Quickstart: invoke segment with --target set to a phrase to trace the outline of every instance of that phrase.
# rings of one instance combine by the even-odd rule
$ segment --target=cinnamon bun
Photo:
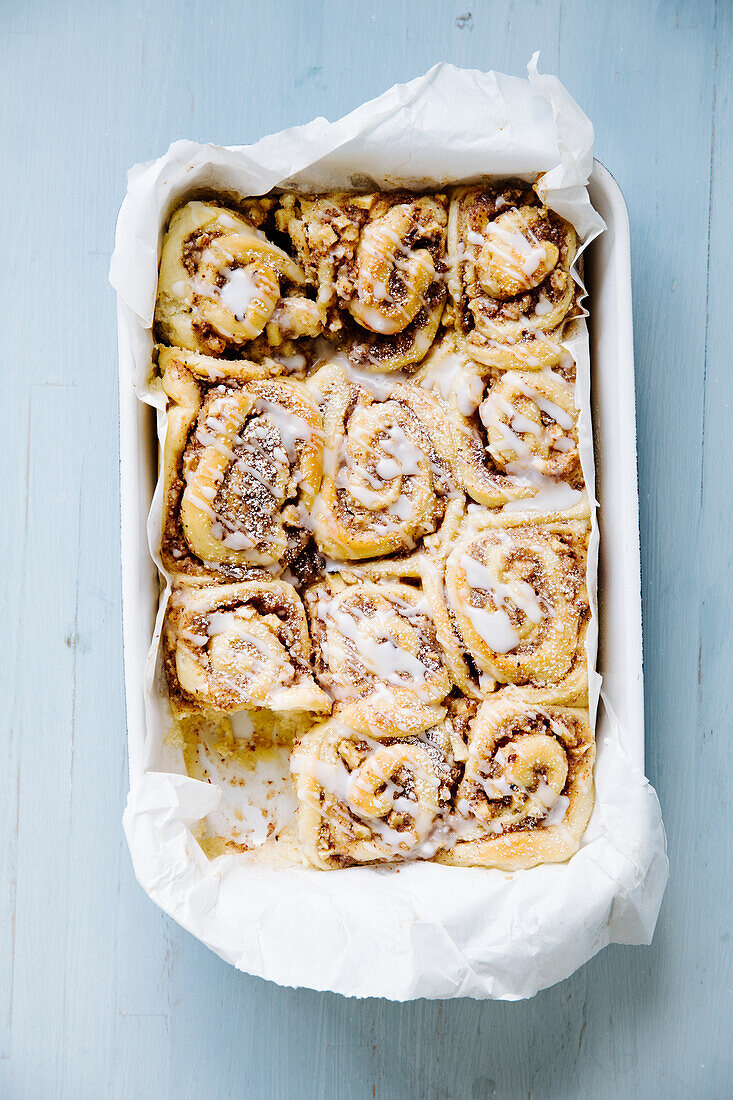
[[[172,710],[179,717],[206,710],[221,714],[262,707],[275,711],[330,711],[330,698],[316,685],[310,666],[311,646],[303,605],[294,587],[281,580],[243,582],[231,585],[175,586],[171,593],[163,630],[163,655]]]
[[[586,704],[588,679],[585,641],[590,614],[586,584],[587,523],[576,521],[541,524],[505,523],[501,514],[473,507],[469,512],[443,556],[426,554],[423,564],[423,584],[439,637],[457,686],[468,696],[483,697],[494,690],[497,683],[522,685],[527,696],[540,704]]]
[[[167,361],[162,385],[171,402],[164,454],[165,474],[165,509],[161,553],[169,572],[208,579],[244,579],[265,569],[280,571],[301,552],[309,537],[302,524],[302,510],[312,507],[321,480],[323,445],[322,423],[317,407],[302,383],[281,379],[252,379],[237,386],[215,386],[204,390],[173,355]]]
[[[596,749],[585,710],[553,706],[541,708],[521,689],[507,688],[483,703],[469,727],[467,758],[456,794],[452,836],[436,860],[451,865],[477,865],[512,870],[566,860],[576,852],[593,807],[593,765]]]
[[[447,220],[445,195],[426,196],[402,191],[367,195],[336,193],[311,199],[291,195],[284,198],[278,226],[289,233],[304,268],[318,285],[318,301],[329,313],[329,331],[345,333],[350,355],[356,363],[378,371],[394,371],[418,362],[427,354],[437,331],[446,298],[445,284],[445,236]]]
[[[453,442],[440,405],[427,390],[408,382],[394,383],[384,397],[378,397],[350,377],[338,364],[329,364],[309,378],[308,389],[320,404],[326,443],[322,483],[312,511],[312,525],[318,546],[326,553],[340,560],[374,558],[394,552],[414,549],[420,537],[437,529],[452,489],[451,481]]]
[[[456,771],[450,762],[450,737],[444,722],[416,736],[378,741],[357,732],[337,717],[316,726],[296,744],[291,759],[291,770],[298,802],[298,826],[302,853],[311,865],[325,870],[375,862],[391,862],[414,858],[430,858],[440,845],[442,835],[440,827],[449,809]]]
[[[571,269],[578,248],[573,227],[541,203],[534,189],[526,183],[507,181],[503,183],[457,188],[452,195],[449,217],[448,242],[450,271],[449,284],[456,320],[456,330],[467,338],[469,353],[488,365],[521,369],[551,366],[562,352],[559,344],[562,327],[572,310],[576,295]]]
[[[578,412],[575,399],[574,364],[566,354],[562,372],[550,370],[491,372],[483,376],[461,347],[448,338],[432,354],[417,376],[423,386],[431,386],[444,402],[453,434],[454,462],[457,483],[477,502],[490,507],[508,506],[508,511],[561,514],[569,518],[582,518],[589,514],[578,450]]]
[[[263,333],[269,344],[278,347],[288,337],[317,336],[324,324],[319,304],[305,294],[305,273],[292,257],[265,237],[264,233],[237,212],[212,202],[191,201],[174,213],[163,241],[155,316],[156,331],[163,342],[214,356],[239,352]]]
[[[330,574],[326,580],[308,589],[305,598],[313,641],[316,676],[321,684],[337,702],[341,716],[356,730],[376,736],[399,735],[419,732],[435,724],[443,713],[439,706],[450,690],[451,684],[427,603],[419,588],[407,583],[355,579],[348,583],[340,574]]]

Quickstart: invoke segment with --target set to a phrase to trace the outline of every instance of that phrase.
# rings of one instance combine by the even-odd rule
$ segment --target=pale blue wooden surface
[[[730,3],[566,0],[306,2],[2,2],[0,8],[2,375],[9,416],[2,438],[3,630],[0,765],[0,1098],[33,1098],[393,1097],[482,1098],[730,1097],[733,1093],[730,987],[731,595],[731,255],[733,7]],[[597,152],[626,192],[632,225],[645,631],[648,772],[662,799],[670,846],[671,878],[652,948],[609,948],[568,981],[526,1003],[420,1002],[403,1006],[285,990],[235,972],[156,909],[134,882],[120,826],[126,782],[119,595],[116,357],[113,295],[106,281],[115,218],[130,164],[158,155],[178,136],[234,144],[324,113],[331,118],[439,61],[520,73],[534,48],[542,48],[542,68],[559,74],[596,124]]]

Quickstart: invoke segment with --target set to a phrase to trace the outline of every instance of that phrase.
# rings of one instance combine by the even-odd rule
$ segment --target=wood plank
[[[12,1050],[13,1066],[36,1064],[46,1080],[54,1080],[64,1040],[64,958],[69,897],[74,887],[69,832],[76,693],[76,657],[74,641],[78,625],[77,563],[80,531],[79,516],[81,449],[67,446],[68,423],[75,418],[81,399],[76,386],[33,385],[29,408],[30,440],[28,471],[29,498],[24,561],[20,575],[23,612],[18,624],[18,655],[24,674],[18,678],[12,724],[17,736],[20,771],[17,832],[18,859],[15,903]]]

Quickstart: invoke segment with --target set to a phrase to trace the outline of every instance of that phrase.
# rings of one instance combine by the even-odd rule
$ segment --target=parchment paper
[[[664,830],[656,794],[622,749],[612,700],[603,700],[597,726],[596,805],[581,850],[567,863],[511,873],[415,862],[397,867],[361,867],[326,873],[298,866],[269,866],[232,853],[209,860],[192,834],[202,819],[223,809],[220,788],[185,776],[180,754],[164,743],[170,720],[157,662],[160,612],[146,666],[146,731],[130,731],[131,788],[123,821],[137,878],[155,902],[222,957],[243,970],[287,985],[398,999],[463,996],[519,999],[565,978],[608,942],[649,943],[667,878]],[[256,196],[280,185],[302,189],[432,186],[477,180],[486,175],[533,177],[543,171],[542,198],[575,226],[584,247],[604,226],[589,202],[586,185],[592,166],[593,126],[555,77],[538,75],[536,54],[525,79],[437,65],[422,78],[395,87],[333,124],[323,119],[265,138],[253,146],[230,148],[176,141],[161,159],[132,169],[119,218],[110,278],[118,292],[122,377],[130,380],[141,399],[157,406],[160,435],[166,422],[162,393],[148,382],[160,233],[173,206],[193,191],[208,187]],[[580,321],[567,344],[577,360],[581,459],[590,496],[594,495],[589,360],[586,324]],[[160,528],[160,486],[152,505],[148,533],[155,560]],[[594,520],[589,557],[589,586],[594,594],[598,530]],[[601,677],[591,674],[591,715],[595,712]],[[593,665],[597,632],[595,617],[588,645]]]

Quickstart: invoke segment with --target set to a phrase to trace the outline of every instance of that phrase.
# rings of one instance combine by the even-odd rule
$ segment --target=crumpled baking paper
[[[287,985],[396,999],[461,997],[521,999],[565,978],[608,943],[649,943],[668,875],[663,825],[656,794],[621,745],[643,742],[643,715],[636,730],[620,730],[612,699],[602,696],[597,721],[596,805],[582,848],[569,862],[510,873],[415,862],[393,867],[360,867],[328,873],[303,867],[269,866],[232,853],[209,860],[192,835],[200,821],[219,807],[223,795],[219,787],[189,778],[164,737],[170,721],[160,683],[157,648],[161,618],[159,612],[147,663],[145,729],[129,723],[131,789],[123,821],[138,881],[158,905],[223,958],[244,971]],[[257,196],[278,185],[303,189],[433,186],[477,180],[486,175],[534,177],[542,171],[542,199],[574,225],[584,246],[604,227],[585,190],[592,167],[593,126],[556,77],[538,74],[536,54],[524,79],[439,64],[419,79],[397,86],[333,124],[323,119],[264,138],[253,146],[228,148],[177,141],[159,160],[132,168],[118,224],[110,278],[118,293],[121,385],[134,385],[140,399],[157,406],[159,435],[166,421],[162,395],[148,384],[160,235],[171,209],[189,194],[205,187]],[[593,485],[587,332],[581,322],[570,345],[578,363],[581,457],[590,493]],[[148,532],[154,555],[159,531],[160,499],[153,499]],[[588,580],[594,591],[598,533],[594,523]],[[150,638],[134,637],[126,630],[126,648],[148,646]],[[591,713],[598,699],[600,676],[592,675]],[[595,655],[595,630],[588,651]]]

